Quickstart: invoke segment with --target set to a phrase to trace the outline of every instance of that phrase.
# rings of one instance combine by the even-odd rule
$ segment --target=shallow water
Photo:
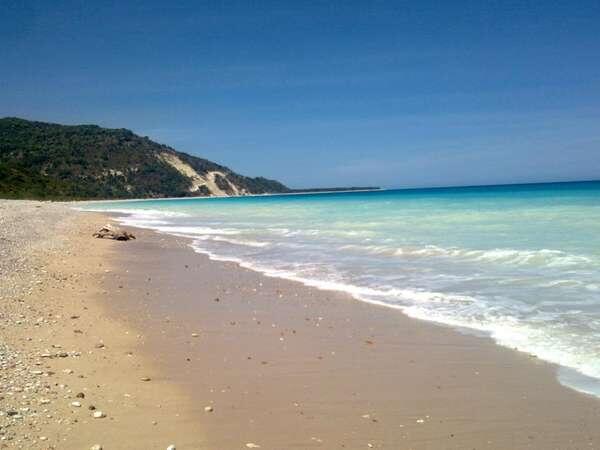
[[[190,237],[196,250],[217,259],[234,261],[268,275],[294,279],[319,288],[346,291],[361,300],[397,308],[414,317],[485,332],[500,344],[526,352],[568,368],[559,373],[561,382],[580,390],[600,396],[600,228],[600,182],[551,184],[269,196],[230,198],[211,198],[90,203],[85,208],[124,212],[123,223]]]

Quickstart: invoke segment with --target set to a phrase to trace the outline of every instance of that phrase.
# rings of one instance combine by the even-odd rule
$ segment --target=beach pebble
[[[105,418],[106,416],[106,414],[101,411],[95,411],[92,416],[97,419],[101,418]]]
[[[191,336],[193,337],[197,337],[200,335],[197,333],[192,333]]]
[[[72,403],[71,401],[71,406],[76,407],[81,407],[81,403],[78,401],[73,401]]]
[[[151,381],[151,378],[147,377],[142,377],[140,380],[145,382],[150,381]]]
[[[260,448],[260,445],[253,443],[249,442],[251,443],[247,443],[244,445],[248,448]]]
[[[215,409],[211,406],[206,406],[204,409],[205,412],[213,412],[214,410]]]
[[[176,446],[172,444],[173,445],[169,445],[167,448],[167,450],[176,450]]]
[[[96,444],[91,447],[90,446],[90,450],[103,450],[103,448],[100,444]]]

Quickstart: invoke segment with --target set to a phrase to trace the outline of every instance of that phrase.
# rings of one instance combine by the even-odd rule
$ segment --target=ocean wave
[[[600,360],[597,352],[589,351],[587,346],[578,345],[572,340],[568,340],[559,335],[553,334],[542,327],[537,327],[508,316],[494,317],[484,313],[478,317],[466,317],[454,316],[446,312],[434,310],[417,305],[413,305],[402,309],[406,314],[415,318],[460,328],[466,328],[481,331],[488,335],[499,345],[538,357],[543,360],[565,367],[569,367],[586,376],[600,379]]]
[[[226,238],[216,235],[218,236],[206,236],[198,237],[195,239],[203,240],[207,240],[227,243],[242,246],[261,248],[266,247],[271,245],[270,243],[245,239],[240,239]]]
[[[239,235],[241,232],[238,230],[226,228],[216,228],[204,226],[177,226],[169,225],[167,226],[162,226],[156,227],[157,230],[168,233],[176,233],[188,235],[192,236],[192,237],[208,235]]]
[[[488,250],[480,250],[453,248],[446,248],[430,245],[420,249],[401,249],[395,254],[425,256],[438,256],[459,258],[465,260],[480,261],[509,264],[514,265],[529,265],[555,267],[566,267],[578,265],[589,264],[593,262],[589,257],[569,254],[562,251],[549,249],[531,250],[526,250],[504,249],[499,248]]]
[[[95,212],[110,212],[124,214],[131,218],[140,220],[144,219],[165,218],[185,217],[189,217],[188,214],[181,212],[169,211],[153,209],[136,209],[114,208],[105,208],[83,207],[76,207],[77,210]]]
[[[557,279],[559,280],[554,280],[544,283],[542,283],[538,286],[543,287],[547,287],[551,288],[556,287],[577,287],[582,285],[583,283],[582,281],[569,279]]]
[[[502,249],[498,248],[489,250],[463,249],[454,247],[446,248],[434,245],[427,245],[423,247],[404,247],[400,248],[391,246],[350,244],[339,246],[338,250],[347,250],[361,252],[366,252],[371,254],[393,256],[408,258],[436,257],[460,259],[464,261],[497,263],[524,266],[541,266],[562,268],[578,266],[587,266],[593,264],[594,260],[586,256],[569,254],[562,251],[549,249],[531,250]]]

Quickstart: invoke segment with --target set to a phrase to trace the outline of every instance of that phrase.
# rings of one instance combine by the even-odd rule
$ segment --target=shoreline
[[[401,312],[361,302],[344,293],[321,290],[288,280],[268,277],[232,262],[219,262],[191,250],[188,239],[137,228],[143,243],[138,254],[121,255],[121,265],[135,265],[161,287],[144,309],[150,318],[158,316],[177,325],[178,331],[152,338],[157,346],[170,349],[163,365],[176,366],[189,358],[211,368],[208,372],[188,364],[183,375],[172,379],[194,398],[198,414],[203,415],[203,405],[214,407],[214,412],[204,415],[207,440],[211,448],[234,448],[245,440],[269,448],[370,448],[463,448],[588,448],[600,439],[594,430],[600,422],[600,401],[561,385],[556,378],[554,365],[498,345],[489,338],[462,334],[452,328],[410,318]],[[131,278],[132,293],[144,283],[140,276]],[[131,304],[119,302],[125,308],[120,314],[131,314]],[[161,257],[150,264],[153,255]]]
[[[447,328],[458,333],[487,340],[498,346],[527,356],[531,358],[539,358],[539,356],[528,351],[516,348],[496,340],[489,330],[472,328],[465,325],[426,318],[420,315],[411,315],[405,307],[371,299],[362,298],[357,294],[352,293],[351,289],[344,289],[344,287],[329,287],[325,284],[316,280],[304,279],[299,277],[274,275],[265,270],[261,270],[235,257],[228,258],[215,255],[210,252],[196,249],[190,244],[194,251],[200,255],[208,257],[211,261],[225,263],[232,263],[243,269],[247,269],[269,278],[278,278],[322,291],[340,293],[350,296],[353,300],[377,307],[388,309],[401,313],[408,318],[422,322],[433,326]],[[566,366],[548,359],[540,358],[542,362],[548,365],[554,370],[557,381],[561,386],[579,393],[593,397],[600,401],[600,380],[582,373],[572,367]],[[139,228],[131,225],[132,228],[145,229],[160,233],[150,228]],[[190,237],[185,239],[194,240]]]
[[[561,357],[546,354],[542,356],[544,352],[537,348],[516,347],[514,343],[495,335],[493,329],[466,324],[459,319],[449,320],[442,320],[428,317],[410,311],[410,307],[373,299],[366,297],[360,292],[361,288],[350,284],[342,284],[320,280],[316,278],[305,278],[293,274],[283,275],[277,270],[258,266],[248,262],[237,256],[221,256],[197,247],[193,243],[195,238],[184,234],[172,233],[158,229],[151,225],[138,225],[135,220],[132,222],[127,219],[135,216],[133,210],[114,209],[116,210],[102,210],[118,222],[131,227],[155,232],[164,235],[178,236],[190,241],[190,246],[196,253],[208,256],[212,260],[218,262],[232,262],[241,268],[248,269],[267,277],[274,278],[279,278],[327,292],[340,292],[351,296],[354,300],[377,306],[399,311],[406,316],[436,326],[447,327],[455,331],[488,339],[498,346],[521,353],[529,357],[538,358],[548,364],[555,370],[557,381],[563,386],[574,391],[600,399],[600,379],[582,372],[575,366],[571,366],[564,362]]]
[[[402,448],[423,449],[506,448],[575,449],[600,447],[600,401],[558,383],[553,365],[497,345],[491,339],[462,334],[453,329],[409,317],[401,312],[358,301],[348,294],[316,289],[293,281],[268,277],[230,262],[216,262],[190,248],[188,239],[135,228],[136,241],[118,242],[91,238],[91,233],[106,223],[108,215],[71,210],[71,205],[16,201],[9,207],[22,206],[19,220],[38,218],[59,244],[52,250],[25,262],[50,277],[14,303],[3,304],[2,315],[11,319],[3,328],[3,344],[17,348],[25,364],[18,372],[40,370],[43,383],[11,391],[18,384],[12,371],[3,379],[0,410],[18,409],[24,418],[0,417],[3,430],[14,438],[0,441],[9,448],[88,448],[97,443],[105,449],[165,448],[172,443],[178,448],[235,449],[259,444],[262,449],[299,448]],[[64,216],[70,226],[48,226],[47,216]],[[107,416],[93,420],[87,407],[92,403]],[[28,236],[43,243],[46,236]]]

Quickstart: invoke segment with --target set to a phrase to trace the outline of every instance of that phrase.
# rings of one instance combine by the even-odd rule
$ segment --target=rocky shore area
[[[97,214],[79,214],[66,204],[0,200],[0,448],[49,449],[165,448],[176,443],[168,438],[182,429],[176,424],[184,402],[179,394],[164,383],[153,382],[154,374],[151,362],[137,355],[136,347],[143,337],[125,324],[114,321],[103,308],[99,299],[108,297],[102,281],[113,274],[106,257],[120,242],[92,238],[92,233],[107,219]],[[157,405],[165,396],[180,401],[179,406]],[[166,434],[160,422],[175,431]]]
[[[2,372],[0,384],[0,440],[3,446],[26,448],[49,439],[41,433],[44,424],[55,418],[57,398],[73,394],[67,387],[53,386],[50,381],[53,374],[49,369],[48,361],[53,358],[76,358],[82,355],[77,351],[67,351],[58,344],[50,344],[34,339],[40,329],[58,325],[62,318],[41,310],[35,299],[44,293],[50,286],[54,287],[65,281],[60,275],[49,271],[46,261],[54,255],[68,256],[67,242],[63,239],[75,230],[76,225],[65,207],[49,206],[36,202],[0,201],[0,325],[2,340],[0,344],[0,359]]]

